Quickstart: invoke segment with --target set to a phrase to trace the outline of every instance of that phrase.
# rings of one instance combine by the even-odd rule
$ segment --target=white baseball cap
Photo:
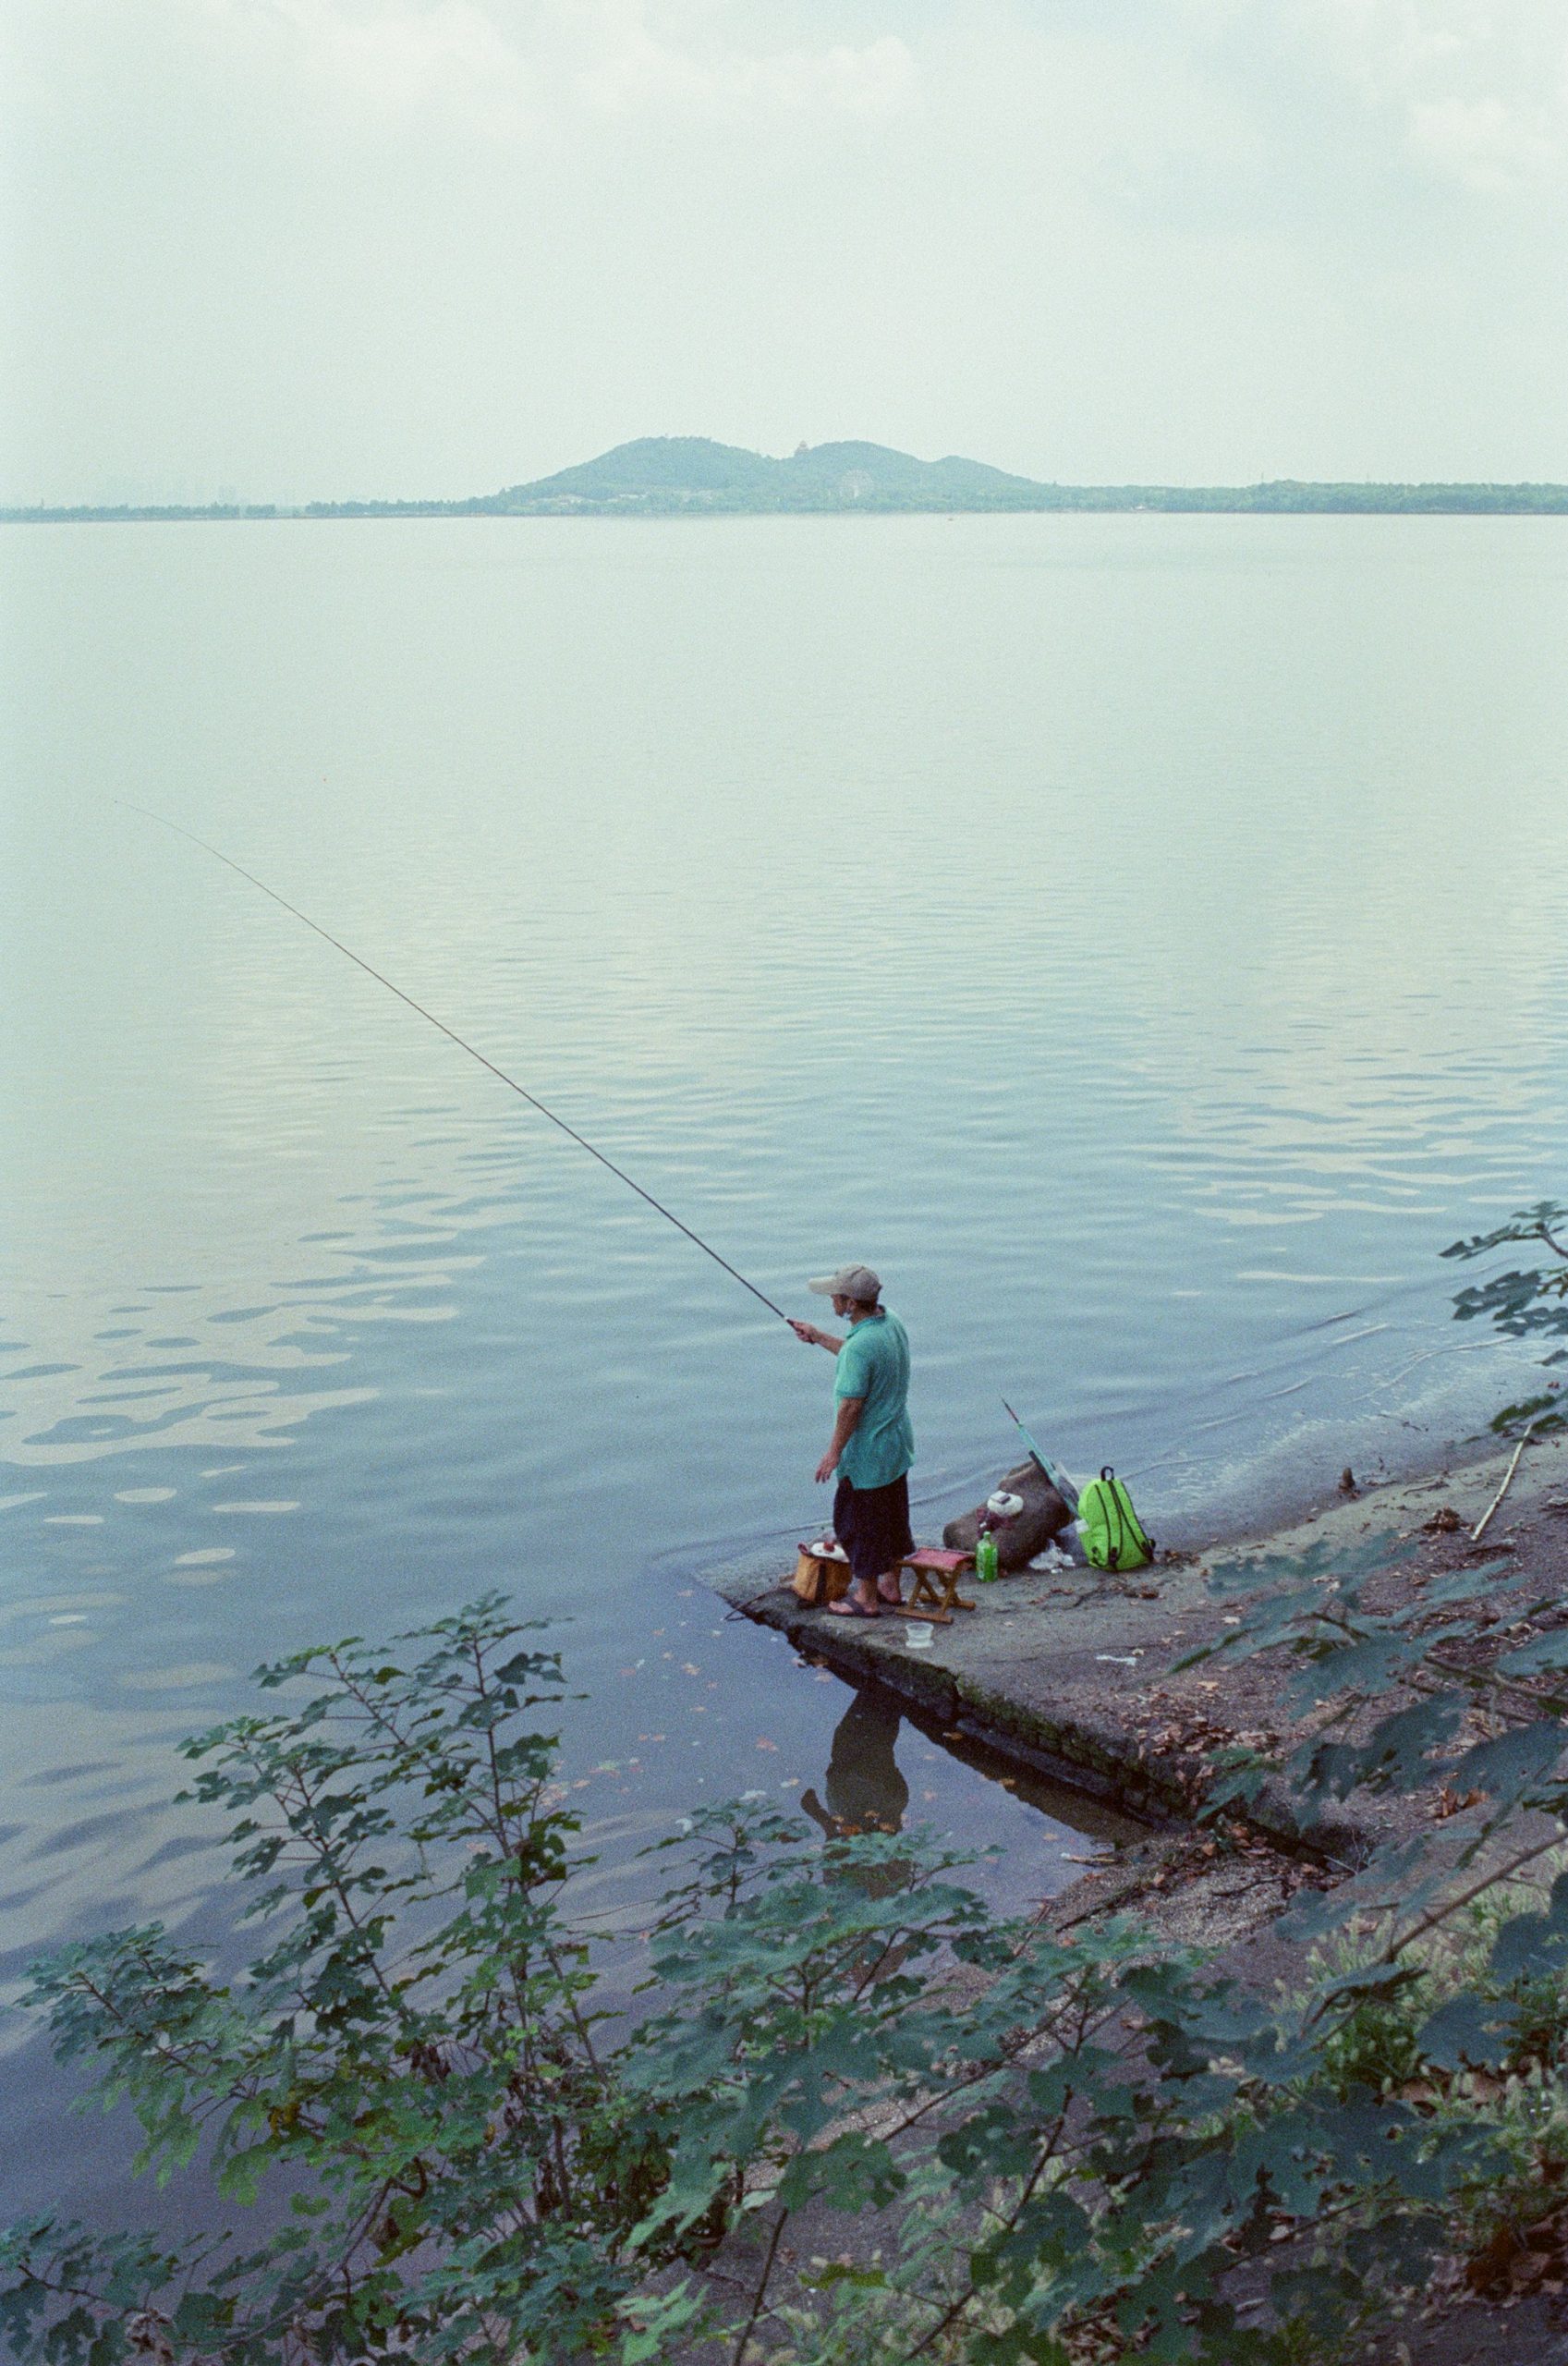
[[[848,1264],[830,1275],[810,1279],[808,1286],[811,1292],[829,1297],[844,1297],[862,1303],[874,1304],[880,1296],[882,1283],[875,1271],[863,1264]]]

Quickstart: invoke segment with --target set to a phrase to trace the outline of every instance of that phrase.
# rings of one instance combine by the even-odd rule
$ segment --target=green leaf
[[[1453,1788],[1462,1794],[1478,1787],[1498,1803],[1512,1803],[1552,1775],[1564,1750],[1564,1734],[1560,1721],[1553,1718],[1511,1728],[1471,1748],[1453,1762],[1447,1777]]]
[[[1405,1791],[1431,1782],[1437,1772],[1431,1759],[1455,1733],[1463,1714],[1463,1703],[1450,1695],[1421,1701],[1380,1719],[1361,1741],[1351,1743],[1327,1741],[1308,1745],[1302,1767],[1309,1796],[1344,1798],[1359,1787]]]
[[[1394,1634],[1371,1635],[1343,1646],[1322,1650],[1293,1677],[1289,1691],[1293,1700],[1319,1704],[1347,1692],[1369,1696],[1383,1690],[1425,1658],[1429,1639],[1409,1639]]]
[[[1489,1969],[1495,1979],[1506,1984],[1546,1973],[1561,1976],[1568,1966],[1568,1875],[1560,1875],[1552,1884],[1546,1910],[1516,1916],[1504,1922],[1499,1930],[1491,1951]]]
[[[1506,1676],[1525,1676],[1568,1667],[1568,1626],[1550,1630],[1501,1656],[1497,1664],[1498,1672]]]
[[[1504,2066],[1513,2052],[1513,2038],[1508,2007],[1471,1992],[1447,1999],[1417,2031],[1416,2043],[1423,2058],[1442,2070],[1453,2071],[1467,2067],[1497,2069]]]

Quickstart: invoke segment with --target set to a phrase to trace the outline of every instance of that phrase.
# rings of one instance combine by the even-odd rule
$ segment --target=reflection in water
[[[892,1835],[900,1833],[910,1796],[908,1785],[896,1762],[895,1745],[903,1720],[901,1708],[892,1695],[872,1683],[858,1689],[834,1732],[824,1783],[826,1804],[811,1787],[802,1793],[801,1805],[831,1842],[875,1833]],[[827,1880],[845,1880],[868,1898],[888,1897],[910,1885],[916,1873],[915,1860],[894,1855],[875,1865],[828,1866]],[[879,1943],[856,1958],[866,1970],[881,1951]]]
[[[802,1793],[800,1805],[830,1838],[842,1838],[870,1831],[898,1834],[910,1799],[908,1784],[897,1765],[894,1748],[902,1722],[902,1711],[892,1695],[872,1683],[857,1690],[833,1734],[829,1765],[824,1780],[825,1801],[810,1787]]]

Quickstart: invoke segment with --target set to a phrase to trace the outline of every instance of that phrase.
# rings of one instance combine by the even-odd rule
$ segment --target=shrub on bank
[[[1424,2278],[1445,2245],[1495,2241],[1501,2207],[1568,2153],[1562,2078],[1568,1881],[1524,1900],[1478,1877],[1494,1919],[1441,1957],[1453,1914],[1409,1864],[1369,1866],[1352,1899],[1361,1937],[1318,1959],[1302,1992],[1268,2001],[1122,1922],[1057,1938],[1038,1922],[996,1918],[961,1880],[961,1859],[919,1835],[820,1840],[747,1801],[702,1810],[675,1840],[639,2014],[615,2014],[570,1901],[577,1825],[553,1785],[559,1665],[494,1596],[383,1649],[347,1640],[261,1671],[279,1704],[188,1742],[196,1796],[223,1810],[258,1954],[230,1980],[152,1925],[64,1948],[35,1969],[31,2001],[103,2101],[135,2112],[148,2170],[199,2169],[236,2230],[186,2249],[39,2221],[9,2230],[0,2250],[0,2334],[18,2358],[96,2366],[125,2359],[251,2366],[402,2358],[433,2361],[720,2360],[845,2366],[891,2356],[942,2361],[1283,2360],[1323,2357],[1348,2324]],[[1419,1730],[1398,1704],[1357,1744],[1325,1745],[1290,1771],[1306,1795],[1431,1774],[1435,1760],[1475,1798],[1473,1864],[1521,1802],[1559,1810],[1555,1746],[1503,1740],[1448,1750],[1458,1715],[1424,1693]],[[1419,1628],[1381,1631],[1360,1578],[1274,1564],[1242,1573],[1255,1598],[1249,1628],[1296,1650],[1320,1695],[1364,1702],[1423,1655]],[[1259,1771],[1240,1769],[1223,1812]]]

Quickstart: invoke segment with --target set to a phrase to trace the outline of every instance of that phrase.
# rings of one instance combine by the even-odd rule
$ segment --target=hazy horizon
[[[88,502],[75,503],[0,504],[0,507],[11,512],[28,506],[47,509],[76,508],[108,512],[117,507],[178,510],[235,506],[276,507],[287,515],[300,514],[307,506],[303,503],[275,503],[264,493],[244,495],[233,488],[224,488],[208,494],[170,495],[161,500],[127,494]],[[551,484],[556,473],[569,473],[574,465],[590,465],[595,461],[648,442],[661,440],[720,444],[722,439],[695,436],[676,435],[667,439],[634,437],[604,453],[583,455],[578,464],[567,463],[565,470],[540,479],[520,478],[512,480],[508,487],[470,487],[467,494],[456,496],[429,496],[396,493],[371,498],[412,503],[454,497],[460,500],[487,500],[498,493],[529,487],[535,483]],[[811,449],[857,448],[896,452],[896,448],[881,445],[878,439],[864,437],[826,438],[823,444]],[[913,457],[929,463],[952,459],[984,460],[985,456],[974,453],[955,454],[897,455],[904,457]],[[1414,479],[1407,477],[1359,482],[1426,489],[1437,481]],[[1149,485],[1149,491],[1179,490],[1203,491],[1215,489],[1187,479],[1159,487]],[[346,504],[362,496],[336,495],[324,492],[311,498],[315,506],[332,506],[340,502]],[[1508,481],[1492,476],[1468,480],[1469,483],[1498,486],[1525,481]],[[1273,482],[1307,484],[1317,482],[1289,473]],[[748,449],[751,456],[782,460],[790,457],[791,454],[759,455],[748,447],[723,446],[731,449]],[[1122,490],[1129,481],[1123,481],[1114,487],[1107,481],[1106,490]],[[1557,489],[1560,480],[1536,480],[1536,483],[1548,483]],[[802,446],[793,457],[797,457],[808,447]],[[1304,514],[1335,514],[1331,512],[1312,512]],[[1253,488],[1244,486],[1236,489],[1246,491]]]
[[[924,457],[960,453],[1036,479],[1077,483],[1560,481],[1568,468],[1568,21],[1546,0],[13,0],[5,30],[7,148],[5,316],[10,357],[0,489],[6,504],[457,497],[541,477],[643,433],[693,432],[771,454],[857,433]]]

